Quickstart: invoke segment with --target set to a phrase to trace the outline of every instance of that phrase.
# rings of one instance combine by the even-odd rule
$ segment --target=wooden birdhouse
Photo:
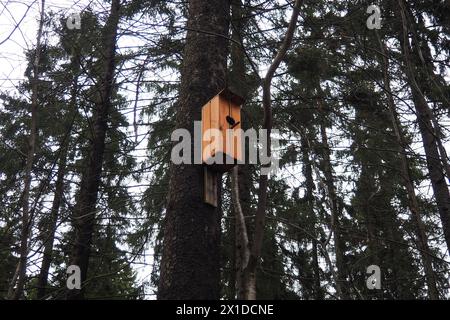
[[[241,106],[244,102],[244,99],[228,89],[224,89],[215,96],[202,107],[202,161],[204,165],[204,202],[217,208],[218,202],[217,186],[220,181],[221,174],[228,171],[240,161],[243,157],[241,147],[242,146],[240,129],[241,127]]]
[[[244,102],[244,99],[228,89],[224,89],[215,96],[202,107],[202,157],[203,163],[213,170],[220,172],[227,172],[242,159],[241,140],[240,133],[241,123],[241,106]]]

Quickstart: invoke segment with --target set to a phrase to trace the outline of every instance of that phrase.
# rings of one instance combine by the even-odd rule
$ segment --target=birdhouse
[[[224,89],[215,96],[202,107],[202,159],[203,163],[213,170],[219,172],[224,172],[228,171],[242,159],[241,140],[240,130],[241,126],[241,106],[244,102],[244,99],[228,89]]]

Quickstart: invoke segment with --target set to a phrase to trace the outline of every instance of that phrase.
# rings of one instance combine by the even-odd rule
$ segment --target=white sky
[[[0,77],[0,91],[14,91],[19,82],[24,80],[24,74],[26,66],[24,51],[35,45],[37,29],[37,21],[39,17],[40,7],[41,0],[0,0],[0,44]],[[51,11],[64,12],[68,15],[74,12],[78,12],[89,4],[98,5],[99,1],[91,0],[46,0],[46,11]],[[149,280],[151,269],[152,255],[153,251],[148,248],[147,252],[150,258],[147,257],[146,266],[141,265],[135,266],[138,271],[140,281],[144,279]],[[296,177],[292,177],[293,173],[296,176],[301,173],[299,166],[285,171],[286,179],[290,181],[291,185],[298,185],[299,181]],[[425,181],[419,193],[430,194],[430,190],[425,190],[428,185]],[[413,146],[418,150],[422,150],[420,141]],[[145,148],[147,141],[143,138],[143,142],[138,148]],[[144,156],[146,152],[137,152],[136,156]],[[345,141],[340,141],[340,146],[345,146]],[[348,186],[343,186],[343,190],[348,189],[353,190]],[[161,75],[154,75],[155,79],[161,78]],[[142,192],[144,188],[139,188],[136,192]],[[14,30],[19,21],[21,21],[18,28]],[[11,34],[10,38],[3,43],[2,42]],[[136,45],[135,41],[129,43]],[[339,171],[338,167],[334,168]],[[133,113],[129,113],[130,117]]]

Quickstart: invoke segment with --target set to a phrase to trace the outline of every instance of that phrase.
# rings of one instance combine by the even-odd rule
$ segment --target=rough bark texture
[[[164,239],[160,278],[158,290],[158,299],[220,299],[220,223],[221,215],[220,204],[215,208],[203,202],[203,167],[199,165],[172,165],[171,169],[164,235]],[[230,2],[221,0],[190,0],[187,27],[187,33],[176,121],[176,127],[188,129],[193,137],[194,121],[201,121],[201,107],[226,85],[226,77]]]
[[[104,63],[103,69],[104,73],[98,84],[98,101],[95,106],[94,121],[94,130],[90,148],[90,153],[86,163],[86,170],[83,175],[81,181],[80,189],[74,211],[73,225],[75,230],[75,238],[70,260],[70,265],[75,265],[80,266],[82,286],[81,290],[68,290],[67,299],[84,299],[84,283],[87,277],[92,237],[96,220],[96,206],[103,164],[106,134],[108,127],[107,123],[109,111],[111,107],[111,97],[113,89],[115,62],[115,54],[117,33],[119,18],[120,0],[113,0],[111,6],[110,14],[106,23],[103,35]]]
[[[413,51],[409,43],[407,15],[404,0],[399,0],[400,13],[402,20],[402,32],[399,36],[399,40],[402,46],[403,53],[407,78],[408,83],[411,89],[413,102],[415,107],[419,128],[421,134],[426,157],[428,171],[442,224],[446,243],[448,248],[450,248],[450,193],[445,178],[443,165],[440,157],[436,132],[432,123],[432,114],[425,97],[423,93],[423,86],[427,85],[415,77],[418,69],[415,62],[412,58],[412,55],[417,54],[417,50]]]

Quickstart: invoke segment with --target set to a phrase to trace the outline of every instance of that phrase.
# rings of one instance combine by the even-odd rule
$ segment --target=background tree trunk
[[[301,135],[302,159],[305,169],[304,169],[306,189],[305,197],[307,201],[309,218],[313,223],[314,228],[313,233],[314,239],[312,239],[312,265],[314,278],[313,280],[314,298],[320,300],[324,299],[324,293],[321,287],[320,268],[318,258],[318,239],[320,238],[319,233],[317,230],[317,218],[314,209],[315,205],[313,189],[315,188],[313,176],[313,162],[310,157],[311,149],[311,145],[304,131]]]
[[[320,123],[320,131],[322,151],[322,170],[324,174],[326,187],[328,192],[331,221],[331,229],[333,234],[334,248],[336,259],[336,265],[338,280],[337,278],[336,289],[338,296],[342,299],[349,299],[348,289],[346,284],[348,281],[347,273],[345,270],[345,262],[343,242],[341,238],[341,231],[339,219],[338,201],[335,184],[330,155],[330,146],[329,146],[325,123],[326,119],[326,115],[323,104],[325,96],[323,91],[320,86],[320,83],[316,83],[317,91],[319,97],[318,104],[318,109],[322,120]]]
[[[413,101],[415,107],[417,119],[424,147],[429,174],[443,228],[444,235],[447,246],[450,250],[450,193],[446,182],[443,165],[439,153],[437,141],[437,136],[432,123],[431,111],[421,88],[421,83],[416,79],[415,72],[418,68],[413,61],[411,55],[413,52],[409,43],[407,16],[404,0],[399,0],[400,13],[402,20],[402,32],[399,36],[399,40],[402,46],[405,65],[405,71],[408,83],[411,89]]]
[[[248,263],[244,270],[245,291],[247,292],[247,300],[256,300],[256,271],[261,255],[261,249],[263,241],[266,211],[267,207],[268,175],[260,175],[258,198],[258,202],[255,219],[255,229]],[[289,25],[282,43],[278,51],[269,68],[263,81],[263,102],[264,116],[263,129],[267,130],[267,136],[269,141],[267,141],[267,155],[271,157],[271,147],[270,134],[272,129],[273,121],[271,101],[271,92],[272,80],[279,66],[285,57],[288,50],[290,48],[297,24],[297,20],[300,12],[300,0],[296,0],[293,10]]]
[[[75,116],[73,117],[67,131],[61,139],[59,152],[58,153],[59,159],[57,175],[55,185],[55,190],[50,213],[50,219],[44,227],[42,234],[44,250],[41,266],[38,277],[37,288],[37,299],[43,299],[47,293],[47,288],[49,271],[53,257],[53,248],[61,204],[63,198],[65,185],[64,180],[66,172],[67,160],[71,132],[75,121]],[[69,113],[74,115],[77,113],[77,105],[76,105],[78,89],[78,75],[75,75],[72,81],[72,85],[70,91]],[[79,58],[78,56],[72,58],[72,65],[75,71],[79,72],[79,66],[77,62]]]
[[[233,208],[235,219],[235,230],[234,241],[236,261],[235,262],[236,294],[238,299],[244,299],[245,295],[245,291],[243,285],[243,272],[246,249],[242,248],[243,242],[242,231],[240,227],[240,213],[236,210],[240,210],[235,206],[239,205],[242,212],[242,218],[252,215],[251,204],[252,167],[248,164],[237,165],[237,177],[235,171],[232,172],[232,192],[234,192],[234,187],[238,188],[237,196],[233,193],[238,202],[233,202]],[[244,14],[241,0],[232,0],[232,13],[231,28],[232,32],[231,55],[230,61],[231,63],[229,80],[229,84],[232,91],[245,98],[250,94],[249,86],[246,82],[246,57],[244,53],[244,48],[241,47],[242,35],[247,19]],[[241,119],[241,127],[244,131],[250,128],[249,122],[246,112],[242,112]],[[252,231],[251,224],[243,220],[248,244]],[[248,142],[245,146],[245,155],[248,156]],[[237,182],[237,186],[233,185],[233,179]]]
[[[416,228],[419,250],[421,256],[428,287],[428,294],[430,299],[439,299],[439,293],[437,289],[435,273],[433,269],[427,237],[422,219],[420,215],[420,209],[414,187],[413,181],[411,177],[409,161],[406,155],[406,142],[401,129],[391,89],[389,70],[389,62],[386,49],[384,44],[377,34],[378,40],[380,44],[380,50],[383,56],[381,60],[383,72],[383,79],[384,85],[387,95],[388,106],[392,124],[398,144],[398,151],[401,164],[401,171],[407,193],[408,194],[409,206]]]
[[[38,135],[37,129],[38,95],[39,69],[41,50],[41,40],[45,15],[45,0],[41,0],[41,11],[35,51],[35,55],[33,63],[33,70],[31,108],[31,124],[26,165],[24,183],[24,189],[22,201],[22,224],[21,228],[20,255],[19,262],[17,268],[17,277],[13,277],[10,286],[8,294],[9,298],[15,300],[20,299],[23,293],[23,289],[25,282],[27,264],[28,248],[28,244],[32,221],[31,221],[29,209],[30,192],[32,179],[32,171],[35,154]],[[17,288],[13,288],[17,278]]]
[[[75,231],[75,238],[70,260],[70,265],[75,265],[80,266],[82,286],[81,290],[68,290],[67,299],[84,299],[84,282],[86,281],[88,269],[92,238],[96,220],[96,206],[103,164],[106,134],[108,127],[108,117],[111,106],[111,96],[113,91],[117,34],[120,16],[119,12],[120,8],[120,0],[112,0],[110,13],[103,32],[104,63],[102,76],[98,84],[98,101],[95,106],[94,121],[94,130],[91,142],[89,157],[86,162],[86,170],[81,179],[80,190],[78,196],[73,219],[73,224]]]
[[[67,147],[66,143],[64,140],[61,146],[59,166],[57,173],[57,179],[55,183],[55,191],[50,214],[50,219],[45,227],[45,232],[41,233],[43,234],[44,248],[43,257],[37,283],[37,298],[41,299],[45,297],[47,290],[48,276],[50,267],[52,260],[53,248],[61,201],[63,196],[64,186],[64,178],[66,169]]]

